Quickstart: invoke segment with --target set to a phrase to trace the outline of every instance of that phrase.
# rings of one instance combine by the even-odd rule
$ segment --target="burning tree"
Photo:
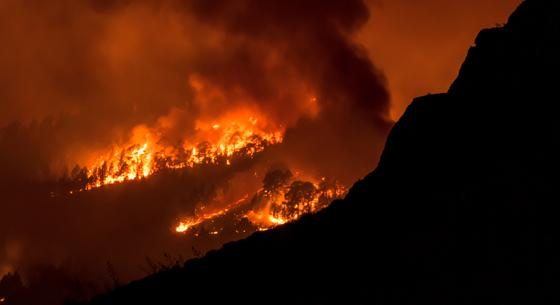
[[[317,189],[313,183],[306,181],[295,181],[290,184],[288,191],[284,195],[285,200],[280,203],[282,204],[277,204],[272,207],[272,215],[277,218],[282,218],[293,219],[297,218],[303,214],[310,213],[315,210]]]
[[[276,169],[274,170],[268,171],[264,178],[262,182],[264,190],[272,192],[277,191],[288,184],[290,180],[293,176],[289,169]]]

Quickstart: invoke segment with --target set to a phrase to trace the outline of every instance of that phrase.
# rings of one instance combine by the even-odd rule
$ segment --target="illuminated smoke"
[[[8,0],[0,2],[0,91],[0,190],[4,196],[0,208],[0,251],[14,239],[23,246],[15,267],[25,268],[36,263],[49,263],[81,274],[86,266],[99,273],[110,260],[125,281],[144,275],[139,269],[147,256],[158,257],[164,252],[183,253],[193,245],[207,250],[260,229],[266,229],[316,211],[343,194],[344,188],[373,168],[391,123],[388,119],[389,102],[384,79],[354,37],[370,16],[362,0],[336,1],[207,1],[30,1]],[[292,177],[274,188],[265,177],[269,167],[280,162],[292,170]],[[191,239],[196,232],[205,230],[215,239]],[[332,184],[327,188],[319,177],[332,177]],[[175,232],[180,221],[185,235]],[[6,259],[0,255],[0,267],[4,268]]]

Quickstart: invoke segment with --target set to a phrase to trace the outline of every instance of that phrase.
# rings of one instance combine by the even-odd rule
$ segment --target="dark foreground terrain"
[[[304,217],[300,221],[232,243],[199,259],[187,261],[183,267],[160,273],[122,287],[108,294],[96,297],[91,304],[369,304],[461,304],[558,303],[560,282],[560,239],[558,169],[558,111],[560,80],[560,1],[527,0],[518,9],[504,27],[482,30],[470,51],[457,79],[447,93],[427,96],[416,99],[393,129],[378,168],[354,186],[346,198],[315,215]]]

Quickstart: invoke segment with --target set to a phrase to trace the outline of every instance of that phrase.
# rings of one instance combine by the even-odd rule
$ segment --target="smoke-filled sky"
[[[12,152],[3,157],[4,168],[12,170],[12,176],[41,176],[58,166],[82,162],[92,153],[115,142],[127,141],[134,126],[156,127],[166,141],[174,143],[189,136],[198,120],[211,119],[247,108],[273,127],[303,129],[292,136],[294,145],[298,147],[298,135],[312,136],[322,145],[329,145],[334,152],[338,139],[344,139],[354,132],[364,140],[344,144],[345,155],[351,150],[362,150],[359,165],[372,165],[375,158],[374,142],[381,142],[389,125],[389,100],[383,75],[368,58],[366,50],[353,39],[367,21],[370,13],[363,1],[307,1],[303,2],[217,1],[70,1],[42,2],[9,0],[2,2],[0,33],[4,46],[0,59],[0,98],[3,110],[0,116],[0,125],[13,124],[5,132],[3,145],[12,147]],[[343,153],[331,157],[344,157]]]
[[[146,255],[186,246],[171,230],[178,216],[191,214],[201,204],[213,204],[217,197],[227,198],[223,204],[255,191],[259,185],[258,171],[278,162],[286,164],[295,172],[315,177],[330,176],[349,185],[374,167],[390,124],[390,102],[384,76],[368,57],[366,49],[354,39],[370,16],[367,4],[360,0],[340,1],[231,1],[219,0],[119,1],[35,1],[8,0],[0,2],[0,38],[3,46],[0,51],[0,188],[4,196],[0,210],[0,243],[6,250],[0,254],[0,266],[6,270],[25,263],[42,262],[80,266],[112,260],[127,275],[136,274]],[[87,166],[90,159],[116,145],[141,144],[144,137],[156,137],[159,146],[172,145],[197,138],[200,122],[211,124],[224,118],[240,119],[237,115],[257,118],[260,130],[285,132],[284,143],[249,163],[156,178],[129,186],[119,186],[71,196],[58,192],[57,178],[76,164]]]
[[[392,116],[395,120],[400,116],[413,98],[430,93],[445,92],[457,75],[459,68],[465,57],[469,47],[473,45],[477,33],[483,28],[493,27],[506,22],[508,17],[523,0],[369,0],[372,17],[362,31],[359,38],[366,47],[374,61],[383,71],[387,78],[392,101]]]
[[[520,0],[473,1],[417,0],[271,1],[249,0],[132,1],[122,0],[55,1],[1,0],[0,7],[0,190],[4,193],[0,205],[0,275],[25,260],[77,266],[84,262],[105,261],[111,257],[116,263],[141,261],[145,255],[181,248],[169,231],[175,215],[192,211],[198,202],[226,189],[238,196],[249,190],[247,179],[253,172],[279,162],[310,176],[330,176],[348,185],[374,168],[393,120],[399,116],[414,96],[443,91],[449,86],[480,28],[503,23]],[[198,124],[224,118],[235,118],[242,113],[259,117],[262,129],[285,132],[284,142],[251,165],[241,165],[219,171],[190,173],[180,178],[166,177],[125,188],[116,188],[73,197],[51,198],[47,196],[56,178],[66,169],[81,165],[113,145],[131,143],[143,129],[155,134],[164,146],[195,138]],[[121,269],[135,269],[137,265],[128,265]]]
[[[242,37],[232,37],[242,32],[258,39],[264,48],[270,41],[263,40],[263,35],[272,40],[283,40],[271,28],[257,26],[264,21],[279,28],[291,27],[296,33],[303,28],[299,22],[315,23],[316,19],[310,13],[326,6],[322,3],[310,3],[298,20],[271,19],[246,21],[247,24],[232,24],[245,17],[231,13],[233,5],[227,1],[202,5],[197,1],[190,1],[192,7],[151,3],[139,5],[131,4],[126,1],[59,1],[47,3],[28,1],[7,0],[2,2],[0,13],[2,45],[0,63],[1,71],[0,78],[2,109],[0,116],[0,126],[20,119],[27,122],[49,116],[93,111],[89,116],[98,129],[106,123],[121,122],[140,117],[148,122],[168,112],[170,107],[183,105],[188,98],[188,71],[212,73],[218,71],[222,82],[228,83],[232,80],[223,74],[225,63],[246,68],[251,54],[239,54],[240,44],[254,49],[254,53],[275,53],[260,49],[256,42],[250,42]],[[416,95],[445,90],[455,75],[468,47],[479,29],[502,23],[521,0],[471,1],[447,1],[441,0],[399,1],[370,0],[367,4],[371,8],[373,17],[364,25],[368,16],[366,12],[357,12],[351,3],[340,2],[344,12],[349,11],[349,16],[339,16],[350,34],[360,30],[359,40],[368,50],[374,61],[388,78],[396,115]],[[270,90],[259,79],[250,79],[256,94],[278,94],[279,89]],[[237,83],[250,76],[251,72],[268,77],[264,72],[248,70],[230,71]],[[283,106],[274,111],[282,116],[290,116]],[[303,41],[308,47],[312,53],[314,46],[313,41]],[[205,21],[193,20],[193,14],[197,15]],[[228,33],[221,31],[220,27],[228,27]],[[259,61],[274,60],[260,56]],[[262,19],[271,17],[263,14]]]

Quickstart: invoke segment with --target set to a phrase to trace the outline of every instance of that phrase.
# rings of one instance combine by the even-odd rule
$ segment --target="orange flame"
[[[295,181],[289,186],[280,187],[271,190],[259,189],[251,201],[255,204],[255,200],[262,202],[244,214],[243,217],[250,221],[260,231],[264,231],[283,224],[294,221],[306,214],[314,213],[326,207],[335,199],[342,198],[347,191],[345,187],[335,182],[330,182],[322,177],[319,181],[309,182]],[[197,226],[205,222],[227,214],[233,208],[241,205],[247,202],[248,194],[245,197],[231,204],[220,210],[197,217],[183,219],[177,224],[175,231],[179,233],[184,233]],[[209,233],[214,235],[219,233],[222,229]]]
[[[314,213],[328,206],[333,200],[342,198],[347,191],[345,187],[336,182],[329,181],[325,178],[321,178],[320,180],[311,182],[295,181],[289,186],[280,187],[270,190],[264,190],[255,195],[260,197],[263,202],[260,208],[256,208],[248,212],[245,217],[258,227],[259,230],[266,230],[299,219],[302,215]]]
[[[158,135],[158,130],[139,126],[136,131],[137,135],[128,144],[115,147],[112,152],[96,159],[87,169],[86,177],[81,179],[86,181],[77,191],[88,190],[106,185],[142,179],[165,169],[175,169],[190,168],[203,164],[211,164],[229,166],[236,160],[252,158],[270,145],[281,143],[283,139],[284,128],[270,128],[250,112],[241,112],[243,116],[229,115],[221,120],[210,122],[196,121],[195,135],[181,144],[173,146],[165,145]],[[255,203],[250,210],[244,210],[241,219],[246,219],[254,225],[255,230],[266,230],[295,220],[306,214],[314,213],[327,206],[331,201],[344,195],[347,189],[337,183],[327,183],[326,178],[318,180],[306,181],[292,180],[291,184],[276,185],[271,189],[262,188],[255,193],[252,202]],[[227,214],[233,209],[249,202],[248,195],[218,210],[180,219],[174,228],[176,233],[185,233],[197,226]],[[161,122],[163,128],[173,124],[162,118]],[[208,233],[214,235],[221,233],[221,228]]]
[[[259,120],[250,115],[248,119],[208,124],[198,122],[197,127],[198,142],[186,141],[180,146],[165,146],[154,136],[155,132],[148,130],[144,132],[143,140],[138,143],[133,141],[129,144],[115,147],[112,153],[99,158],[88,167],[86,182],[81,190],[88,190],[106,185],[145,178],[163,169],[178,169],[192,167],[202,164],[224,164],[228,166],[232,164],[233,159],[240,158],[252,158],[258,153],[264,150],[267,146],[281,143],[283,139],[283,130],[268,131],[258,125]]]
[[[183,233],[187,231],[191,228],[204,222],[215,218],[223,215],[230,211],[233,208],[238,206],[242,203],[246,201],[249,195],[247,194],[242,198],[219,210],[214,212],[205,214],[194,218],[186,218],[180,221],[174,230],[179,233]]]

